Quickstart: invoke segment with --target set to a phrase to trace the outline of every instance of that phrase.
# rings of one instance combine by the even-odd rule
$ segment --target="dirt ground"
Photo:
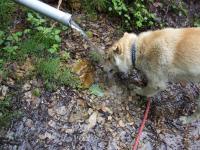
[[[23,112],[23,117],[17,120],[14,120],[9,130],[1,133],[5,137],[0,148],[6,150],[13,150],[17,149],[22,150],[40,150],[44,149],[55,150],[126,150],[130,149],[134,141],[136,134],[141,122],[145,108],[145,102],[143,98],[134,94],[128,87],[127,82],[121,81],[119,77],[116,77],[105,83],[105,76],[96,66],[95,71],[95,82],[102,84],[104,88],[104,96],[100,97],[94,96],[87,90],[82,91],[71,89],[67,87],[60,87],[56,92],[50,93],[41,88],[41,97],[35,97],[31,91],[34,87],[38,87],[42,82],[38,79],[34,79],[25,83],[18,96],[14,100],[17,105],[19,105]],[[200,120],[188,125],[182,125],[177,119],[183,115],[191,115],[196,109],[195,100],[199,95],[200,85],[198,84],[181,82],[176,84],[170,82],[167,89],[153,97],[147,123],[140,140],[139,150],[180,150],[185,149],[196,150],[200,150]],[[84,18],[84,14],[76,14],[75,18],[80,21],[83,28],[89,30],[93,33],[92,40],[95,44],[105,50],[117,39],[124,34],[116,28],[118,27],[110,21],[103,15],[99,16],[98,21],[90,21]],[[63,33],[63,47],[68,49],[75,59],[85,58],[89,49],[79,34],[72,30]],[[189,26],[190,19],[180,16],[174,17],[173,15],[169,15],[167,20],[168,26]],[[165,11],[161,11],[156,9],[161,17]],[[191,12],[196,13],[193,8]]]

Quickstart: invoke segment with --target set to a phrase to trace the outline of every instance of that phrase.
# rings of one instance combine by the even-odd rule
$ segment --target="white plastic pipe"
[[[68,13],[61,11],[49,5],[38,0],[14,0],[17,2],[36,11],[53,19],[59,22],[65,24],[63,25],[67,25],[71,26],[71,21],[72,15]]]

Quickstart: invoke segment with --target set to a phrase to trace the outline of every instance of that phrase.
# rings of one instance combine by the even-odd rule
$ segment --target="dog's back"
[[[167,75],[173,78],[173,77],[182,79],[189,78],[192,80],[196,79],[200,73],[200,28],[188,28],[176,29],[168,28],[168,29],[153,31],[142,33],[138,38],[138,48],[140,55],[138,55],[137,64],[139,69],[155,72],[162,72],[162,74]]]

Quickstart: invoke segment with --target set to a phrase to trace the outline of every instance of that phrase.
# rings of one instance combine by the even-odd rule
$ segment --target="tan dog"
[[[105,70],[110,71],[116,66],[121,71],[128,74],[132,67],[133,66],[145,73],[148,80],[148,85],[144,88],[138,88],[134,91],[140,95],[149,96],[153,96],[158,92],[165,89],[168,81],[188,80],[193,81],[200,81],[200,28],[183,28],[179,29],[168,28],[161,30],[144,32],[138,35],[131,33],[132,34],[127,33],[109,49]],[[199,112],[200,110],[200,99],[198,102],[198,112],[194,113],[189,119],[182,117],[182,121],[186,123],[196,119],[197,117],[200,118]]]

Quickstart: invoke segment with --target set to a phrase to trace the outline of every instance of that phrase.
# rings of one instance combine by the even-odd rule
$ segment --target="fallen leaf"
[[[93,94],[97,96],[102,96],[100,97],[104,96],[104,92],[103,91],[100,87],[99,85],[96,84],[92,85],[89,89],[89,91]]]
[[[119,126],[121,127],[125,127],[125,125],[123,121],[121,119],[119,122]]]
[[[91,129],[96,125],[97,121],[97,117],[98,113],[97,112],[93,112],[93,113],[89,118],[88,123],[89,121],[88,126],[88,130]]]
[[[78,75],[81,81],[84,88],[88,88],[93,84],[94,80],[94,72],[93,68],[91,64],[88,60],[78,60],[74,65],[73,63],[72,71]]]
[[[108,114],[113,114],[112,110],[110,108],[106,107],[105,103],[102,103],[101,108],[102,111],[105,112],[110,113]]]

